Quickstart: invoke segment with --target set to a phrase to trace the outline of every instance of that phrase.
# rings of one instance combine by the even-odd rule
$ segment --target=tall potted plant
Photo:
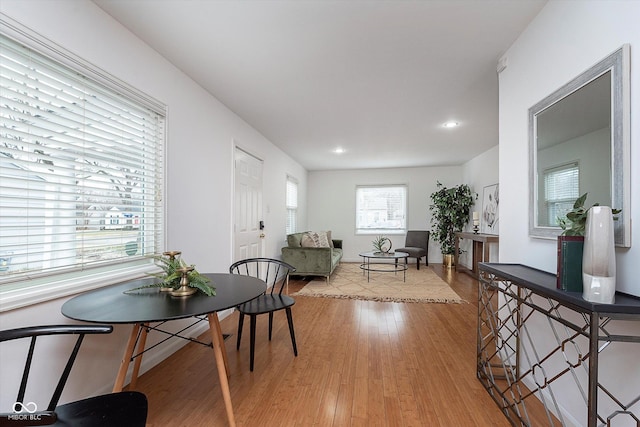
[[[432,203],[429,208],[432,213],[431,223],[434,228],[431,232],[435,242],[440,243],[440,248],[444,259],[443,263],[450,269],[453,264],[453,255],[455,251],[455,233],[462,231],[469,220],[470,207],[474,205],[477,194],[471,192],[470,187],[464,184],[449,188],[437,181],[437,186],[438,190],[430,195]]]

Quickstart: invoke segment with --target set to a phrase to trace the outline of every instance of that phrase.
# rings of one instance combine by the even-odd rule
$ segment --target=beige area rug
[[[420,270],[410,264],[406,276],[406,282],[404,282],[402,272],[395,273],[389,272],[371,272],[369,283],[366,274],[360,268],[360,263],[341,263],[332,274],[328,285],[324,278],[317,278],[311,281],[299,291],[292,295],[301,296],[355,299],[388,302],[418,302],[441,303],[460,303],[464,302],[431,268],[423,266]]]

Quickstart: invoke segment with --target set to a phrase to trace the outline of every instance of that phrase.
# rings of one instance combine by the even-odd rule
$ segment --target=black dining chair
[[[430,232],[428,231],[419,231],[413,230],[411,231],[407,231],[405,242],[405,247],[403,248],[396,249],[396,252],[403,252],[408,253],[410,258],[416,258],[417,265],[417,269],[420,270],[420,259],[425,256],[425,265],[428,266],[428,247]]]
[[[252,258],[235,262],[230,268],[230,273],[255,277],[267,283],[267,290],[263,294],[252,300],[236,307],[239,313],[239,318],[237,338],[237,347],[239,351],[245,314],[250,317],[250,371],[254,370],[256,322],[258,315],[269,313],[269,342],[272,337],[273,316],[274,312],[285,309],[286,313],[293,350],[296,358],[298,354],[296,342],[291,308],[295,303],[294,299],[283,293],[283,289],[288,288],[289,275],[295,271],[294,267],[280,260],[267,258]]]
[[[120,392],[92,397],[60,405],[58,403],[84,338],[87,334],[107,334],[112,332],[113,327],[109,325],[45,325],[0,331],[0,342],[5,347],[9,347],[8,341],[23,339],[29,339],[28,350],[16,343],[16,351],[26,350],[24,367],[15,401],[9,411],[0,413],[0,427],[42,425],[85,427],[144,427],[146,423],[148,405],[146,396],[139,392]],[[52,335],[72,335],[76,337],[75,344],[65,365],[48,403],[34,402],[27,392],[27,386],[36,351],[36,342],[43,343],[39,338]],[[38,358],[49,374],[51,354],[39,350]],[[44,383],[39,376],[39,381],[31,381],[31,388],[41,390]],[[2,379],[2,393],[6,395],[8,386],[7,381]],[[2,364],[19,365],[18,361],[3,359]],[[33,372],[40,371],[37,367]]]

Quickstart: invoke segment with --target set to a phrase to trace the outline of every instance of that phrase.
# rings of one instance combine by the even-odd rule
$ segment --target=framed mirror
[[[630,92],[629,88],[630,70],[629,64],[630,52],[629,45],[625,45],[529,109],[529,234],[533,237],[554,239],[563,232],[558,223],[558,217],[563,217],[580,195],[588,193],[585,207],[596,203],[622,210],[614,222],[616,246],[631,247],[630,223]]]

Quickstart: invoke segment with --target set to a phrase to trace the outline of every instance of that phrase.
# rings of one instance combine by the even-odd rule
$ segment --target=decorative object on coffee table
[[[392,247],[392,243],[390,239],[384,236],[377,236],[372,243],[375,250],[375,252],[382,254],[387,253],[389,253]]]

